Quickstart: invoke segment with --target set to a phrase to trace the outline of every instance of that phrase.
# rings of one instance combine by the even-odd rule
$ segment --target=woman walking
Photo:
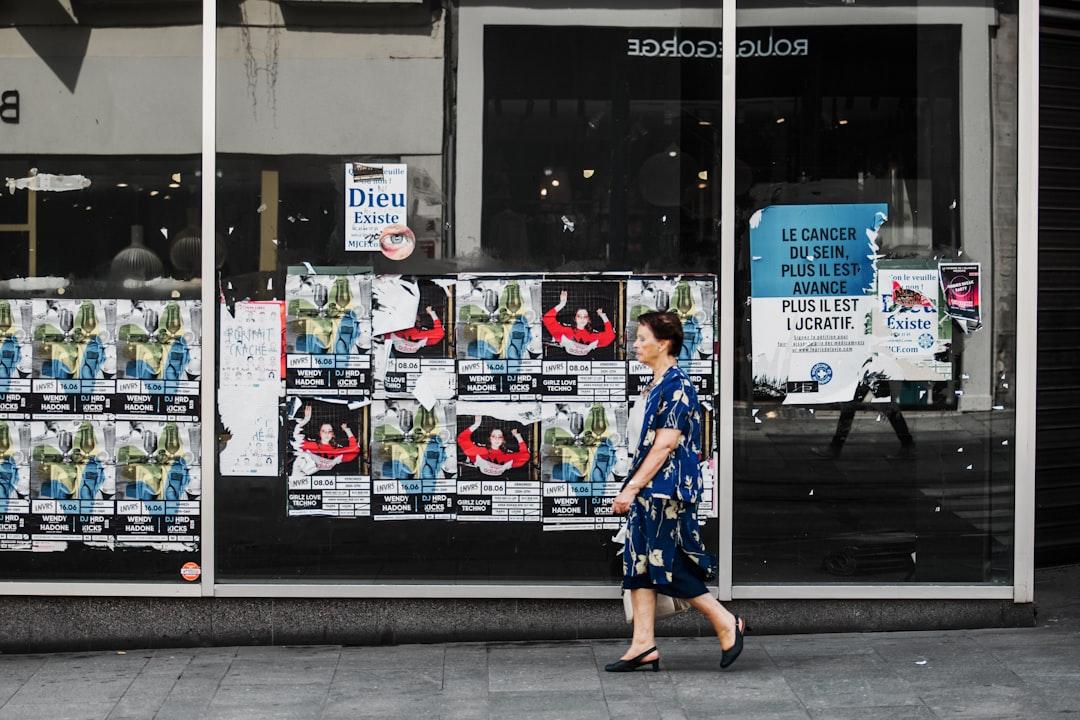
[[[633,641],[621,658],[605,667],[608,672],[628,672],[647,665],[658,671],[660,659],[654,636],[656,592],[686,600],[709,620],[717,635],[722,649],[721,668],[730,667],[742,650],[745,624],[710,595],[703,581],[716,576],[716,558],[705,550],[696,511],[702,488],[699,464],[701,439],[700,410],[696,391],[686,373],[676,364],[683,340],[682,323],[674,312],[650,312],[640,315],[634,349],[638,360],[653,369],[653,379],[645,397],[640,439],[628,479],[612,504],[615,514],[627,513],[627,536],[623,551],[624,589],[630,590],[633,613]]]

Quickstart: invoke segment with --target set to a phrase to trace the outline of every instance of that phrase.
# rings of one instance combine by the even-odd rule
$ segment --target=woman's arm
[[[670,455],[678,446],[681,439],[681,431],[664,427],[656,431],[654,443],[632,478],[627,483],[613,501],[613,513],[622,514],[628,511],[631,504],[641,489],[647,486],[668,460]]]
[[[510,431],[518,444],[518,448],[516,452],[508,453],[512,463],[512,468],[520,468],[529,462],[530,454],[527,445],[519,431],[516,430]]]
[[[462,430],[457,439],[458,445],[469,461],[475,463],[476,459],[481,453],[481,449],[472,439],[472,435],[474,431],[480,425],[478,417],[477,421],[471,426]]]
[[[559,310],[558,305],[548,310],[544,315],[542,319],[544,326],[555,341],[558,342],[568,333],[568,328],[557,321],[557,314]]]
[[[599,347],[606,347],[610,345],[615,341],[616,337],[612,324],[602,308],[597,310],[598,315],[604,324],[603,330],[597,334],[596,339]]]

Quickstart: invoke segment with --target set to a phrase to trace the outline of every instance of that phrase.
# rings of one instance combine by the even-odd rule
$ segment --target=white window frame
[[[721,354],[719,537],[722,573],[717,588],[722,599],[1010,599],[1019,604],[1033,600],[1034,536],[1035,396],[1037,321],[1038,64],[1039,2],[1019,3],[1018,239],[1017,298],[1017,362],[1016,373],[1014,554],[1013,585],[921,584],[890,585],[829,584],[732,585],[731,573],[732,528],[733,358],[731,352]],[[357,581],[334,583],[217,582],[215,571],[215,543],[216,409],[214,371],[203,373],[200,415],[209,431],[202,434],[203,475],[201,559],[202,577],[198,583],[46,581],[0,582],[0,595],[26,595],[197,597],[482,598],[616,599],[621,594],[617,583],[450,583],[446,582],[384,583]],[[983,39],[994,11],[976,8],[848,8],[804,9],[774,10],[739,11],[739,26],[861,24],[953,24],[962,26],[961,110],[963,123],[961,180],[978,179],[962,188],[964,237],[990,233],[989,166],[982,157],[990,142],[989,53]],[[612,9],[488,7],[466,0],[459,9],[458,77],[468,79],[458,87],[456,156],[443,161],[456,163],[455,230],[458,252],[479,248],[482,187],[483,30],[486,25],[613,25]],[[202,238],[215,238],[217,0],[203,0],[202,64]],[[617,25],[629,27],[720,27],[725,47],[735,47],[737,0],[726,0],[723,9],[620,9]],[[723,58],[722,187],[722,217],[734,218],[735,52]],[[720,337],[733,338],[734,224],[723,223],[721,247]],[[204,324],[203,357],[211,365],[216,341],[215,248],[209,241],[202,246]],[[981,409],[986,399],[973,399],[969,409]]]

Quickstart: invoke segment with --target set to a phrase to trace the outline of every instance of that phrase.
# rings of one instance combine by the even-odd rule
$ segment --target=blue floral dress
[[[623,552],[624,588],[630,589],[647,587],[675,597],[693,597],[706,592],[703,581],[716,577],[717,560],[705,548],[696,511],[702,493],[701,466],[701,413],[696,390],[686,373],[676,365],[666,371],[647,396],[638,448],[627,479],[631,479],[653,446],[657,430],[667,428],[679,430],[682,436],[679,445],[652,479],[638,494],[627,515],[627,534]]]

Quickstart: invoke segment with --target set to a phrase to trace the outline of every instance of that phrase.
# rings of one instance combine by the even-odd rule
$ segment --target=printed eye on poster
[[[384,251],[390,256],[401,253],[402,238],[408,239],[412,234],[407,228],[408,190],[407,166],[403,164],[346,163],[344,170],[345,201],[344,206],[345,251]]]
[[[753,369],[755,396],[781,400],[785,403],[808,404],[852,401],[870,353],[875,301],[879,230],[888,217],[888,205],[878,204],[769,206],[755,212],[750,221]]]

